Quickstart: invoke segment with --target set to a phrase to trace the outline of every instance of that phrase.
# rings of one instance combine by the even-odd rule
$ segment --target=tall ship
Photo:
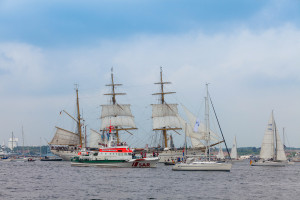
[[[281,141],[278,129],[277,128],[276,123],[274,117],[273,110],[269,119],[268,123],[264,136],[261,148],[260,155],[260,159],[257,161],[252,161],[251,159],[250,164],[253,166],[285,166],[287,163],[287,159],[285,154],[284,147]]]
[[[205,144],[203,143],[204,137],[206,130],[206,126],[201,122],[197,119],[197,117],[193,114],[182,104],[181,105],[188,120],[184,120],[182,116],[178,112],[178,104],[172,103],[167,103],[165,99],[165,95],[176,93],[166,91],[165,86],[167,84],[171,84],[171,82],[165,82],[163,79],[163,72],[161,67],[160,69],[160,82],[154,83],[160,85],[160,92],[152,94],[159,96],[158,100],[158,104],[152,104],[152,115],[153,129],[156,133],[161,135],[161,142],[158,146],[164,150],[159,154],[160,162],[167,163],[171,161],[182,161],[184,158],[183,148],[179,149],[174,148],[172,134],[176,134],[181,135],[180,130],[186,130],[187,136],[190,141],[191,147],[187,152],[189,157],[197,157],[204,154],[205,150]],[[217,134],[210,130],[211,136],[211,141],[214,142],[211,146],[217,145],[223,142]]]
[[[56,132],[54,136],[49,144],[51,152],[66,161],[70,161],[74,156],[78,155],[78,153],[84,146],[85,148],[85,141],[82,132],[83,125],[79,107],[78,85],[77,87],[77,84],[75,89],[76,93],[76,104],[77,116],[74,117],[67,112],[68,111],[63,110],[60,114],[64,113],[73,120],[76,124],[76,131],[74,132],[64,129],[60,127],[56,126]]]
[[[176,93],[174,92],[169,92],[165,91],[165,84],[171,84],[171,82],[167,82],[163,81],[163,75],[162,68],[160,68],[160,82],[154,83],[160,85],[160,92],[152,94],[159,96],[158,100],[158,104],[152,104],[152,115],[153,129],[156,133],[160,139],[158,142],[160,144],[154,144],[159,148],[164,150],[159,154],[160,162],[166,162],[177,158],[178,157],[182,156],[182,150],[175,150],[173,147],[172,136],[171,132],[178,134],[180,134],[178,131],[182,129],[178,117],[178,107],[177,109],[178,104],[173,104],[167,103],[165,99],[165,95]]]
[[[111,73],[111,84],[105,85],[111,87],[111,92],[103,95],[107,95],[111,96],[109,103],[110,104],[102,105],[101,118],[101,124],[100,131],[91,130],[91,140],[90,144],[92,148],[96,148],[98,150],[91,152],[83,152],[79,155],[73,158],[71,164],[73,166],[86,166],[109,167],[116,167],[139,168],[149,168],[156,167],[159,158],[147,158],[144,156],[141,158],[135,158],[134,152],[121,137],[121,134],[132,134],[130,131],[137,129],[134,120],[134,116],[133,116],[130,108],[130,104],[119,104],[116,99],[116,95],[125,95],[126,93],[116,93],[116,87],[123,84],[115,84],[114,79],[113,70]]]

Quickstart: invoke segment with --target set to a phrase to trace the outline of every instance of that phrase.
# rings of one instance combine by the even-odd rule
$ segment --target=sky
[[[162,67],[164,79],[173,83],[165,88],[176,93],[167,97],[166,102],[182,104],[202,120],[204,112],[205,83],[209,83],[209,89],[227,144],[231,146],[235,135],[239,146],[260,146],[267,123],[272,110],[279,130],[285,129],[287,146],[300,147],[299,101],[300,97],[300,1],[258,0],[237,1],[194,0],[151,0],[86,0],[82,1],[60,0],[45,1],[31,0],[18,1],[0,0],[0,117],[1,123],[0,142],[7,141],[12,132],[21,139],[23,125],[25,145],[36,145],[45,144],[53,137],[56,125],[68,129],[74,129],[74,123],[65,115],[59,115],[61,110],[66,110],[71,114],[75,114],[75,98],[74,83],[79,85],[80,106],[87,127],[99,130],[101,105],[108,103],[108,98],[102,94],[110,91],[104,84],[109,84],[111,68],[113,67],[116,82],[124,84],[117,90],[128,94],[117,99],[119,103],[130,103],[138,129],[133,136],[124,134],[123,139],[128,141],[132,146],[143,146],[151,143],[155,135],[151,128],[151,104],[156,103],[158,99],[151,94],[159,91],[158,86],[153,84],[159,80],[160,67]],[[183,145],[183,134],[179,135],[175,133],[174,137],[176,146]],[[216,122],[212,122],[212,128],[217,128]]]

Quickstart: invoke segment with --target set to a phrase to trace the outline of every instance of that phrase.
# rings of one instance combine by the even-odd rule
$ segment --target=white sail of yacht
[[[221,160],[225,159],[225,158],[221,145],[219,148],[219,151],[217,155],[217,158]]]
[[[285,153],[283,145],[281,141],[275,121],[273,111],[272,112],[268,122],[267,128],[265,132],[261,148],[260,156],[260,160],[257,162],[252,162],[251,160],[251,165],[254,166],[285,166],[287,159]]]
[[[193,138],[198,141],[194,141],[200,143],[196,146],[200,147],[204,147],[204,140],[208,137],[206,129],[206,125],[204,123],[200,122],[198,127],[196,130],[192,127],[195,127],[196,122],[199,122],[194,114],[189,111],[184,105],[181,105],[189,121],[188,124],[189,130],[188,128],[187,134],[189,137]],[[210,138],[211,142],[216,143],[220,142],[221,140],[221,139],[215,132],[210,129],[209,134],[210,132]],[[192,139],[192,142],[193,144],[193,140]]]
[[[186,136],[190,138],[192,147],[195,148],[200,148],[204,147],[204,145],[202,141],[204,140],[204,136],[201,134],[197,134],[199,133],[194,132],[193,128],[191,124],[186,122],[181,116],[177,115],[177,119],[178,118],[180,123],[183,128],[186,135]]]
[[[237,149],[237,145],[236,138],[235,136],[234,140],[230,155],[231,157],[231,159],[237,160],[238,158]]]
[[[284,149],[284,147],[281,141],[278,131],[277,127],[275,128],[276,142],[276,160],[279,161],[285,161],[287,160],[286,155]],[[276,127],[276,124],[275,125]]]

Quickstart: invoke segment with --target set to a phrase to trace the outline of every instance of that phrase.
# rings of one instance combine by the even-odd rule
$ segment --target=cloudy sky
[[[260,146],[270,114],[273,108],[279,130],[285,127],[287,138],[290,146],[300,147],[300,5],[300,1],[256,0],[235,1],[193,0],[188,1],[178,0],[104,0],[100,1],[86,0],[82,1],[60,0],[43,1],[33,0],[18,1],[0,0],[0,117],[1,123],[0,142],[7,141],[12,131],[20,138],[23,125],[26,145],[46,144],[53,137],[56,125],[74,130],[74,124],[66,115],[58,115],[63,108],[72,114],[75,114],[75,98],[74,83],[79,84],[80,105],[88,127],[98,130],[100,126],[100,105],[108,103],[108,98],[102,94],[110,90],[104,86],[110,82],[110,71],[113,66],[117,83],[125,84],[117,91],[128,93],[117,100],[121,103],[131,103],[139,130],[134,132],[135,137],[126,134],[122,137],[135,146],[143,146],[151,143],[154,134],[151,128],[151,103],[156,103],[157,99],[151,94],[158,91],[158,86],[153,84],[159,80],[160,65],[162,66],[165,80],[173,83],[166,88],[177,93],[167,97],[167,102],[183,104],[202,120],[205,89],[205,83],[209,83],[210,92],[226,139],[231,147],[233,137],[237,136],[238,146]],[[175,134],[176,145],[183,145],[182,136]]]

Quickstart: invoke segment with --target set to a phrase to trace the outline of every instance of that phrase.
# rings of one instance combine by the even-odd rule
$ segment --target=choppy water
[[[87,167],[83,168],[79,167],[71,167],[69,162],[6,162],[0,161],[0,199],[99,199],[252,199],[299,199],[300,193],[300,163],[283,167],[251,167],[248,162],[238,163],[234,164],[231,172],[188,172],[172,171],[170,166],[166,166],[159,164],[157,168],[149,169],[129,169],[101,168]]]

